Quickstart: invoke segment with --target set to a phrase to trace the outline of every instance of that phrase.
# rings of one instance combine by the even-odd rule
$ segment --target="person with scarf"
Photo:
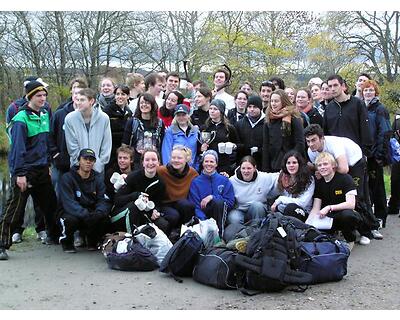
[[[300,112],[305,114],[305,116],[308,121],[303,123],[304,128],[311,124],[319,124],[323,128],[323,119],[321,115],[315,105],[313,105],[313,99],[311,91],[307,89],[303,88],[297,91],[295,102],[296,106]],[[319,85],[314,85],[313,88],[315,87],[319,88]]]
[[[157,167],[157,173],[164,182],[166,186],[166,197],[162,205],[161,210],[169,221],[172,228],[189,221],[194,215],[194,204],[187,200],[189,192],[190,185],[193,179],[198,176],[197,171],[188,165],[191,160],[191,149],[182,145],[175,145],[172,149],[169,162],[164,166]]]
[[[251,220],[258,220],[264,218],[269,207],[267,201],[274,198],[278,195],[278,191],[277,184],[279,173],[269,173],[258,171],[255,159],[251,156],[246,156],[242,158],[239,167],[235,170],[235,174],[231,177],[229,179],[233,186],[235,197],[235,207],[228,213],[228,223],[230,224],[234,223],[243,224]]]
[[[285,154],[282,163],[281,172],[279,173],[278,184],[278,188],[280,195],[271,206],[271,212],[279,212],[285,215],[293,216],[305,222],[312,207],[314,188],[315,190],[315,183],[312,174],[307,165],[306,161],[300,153],[294,150],[291,150]]]
[[[163,121],[165,128],[166,128],[170,127],[173,120],[176,106],[183,103],[184,97],[179,91],[170,91],[166,96],[166,97],[163,104],[158,110],[158,117]]]
[[[301,154],[304,154],[305,146],[303,126],[300,114],[290,101],[290,100],[286,93],[280,89],[276,89],[271,95],[271,99],[268,108],[267,107],[263,131],[262,170],[268,172],[280,172],[282,160],[287,151],[294,149]]]
[[[389,114],[384,105],[380,102],[379,95],[379,88],[377,83],[373,80],[367,80],[361,85],[363,98],[368,110],[368,122],[370,131],[373,138],[373,142],[370,155],[367,161],[367,165],[369,188],[369,194],[374,213],[376,218],[381,219],[384,225],[386,224],[387,210],[388,212],[384,179],[383,167],[388,164],[387,162],[384,144],[385,139],[389,139],[391,132],[391,127]],[[376,230],[370,231],[376,240]]]
[[[111,78],[107,77],[103,77],[100,82],[99,89],[99,93],[96,98],[96,100],[97,104],[101,107],[102,111],[110,104],[111,104],[114,99],[115,82]]]

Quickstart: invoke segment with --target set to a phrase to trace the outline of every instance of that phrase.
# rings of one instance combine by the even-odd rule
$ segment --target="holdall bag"
[[[126,238],[132,238],[132,236],[130,233],[119,231],[121,232],[117,232],[111,233],[113,234],[107,233],[104,237],[103,244],[101,245],[101,249],[104,256],[105,256],[106,258],[108,253],[112,252],[114,245],[121,240],[123,240]]]
[[[193,274],[193,279],[198,282],[207,285],[220,289],[237,289],[235,271],[236,269],[234,260],[237,253],[233,251],[223,248],[209,248],[199,254],[197,263],[194,267]]]
[[[313,278],[313,284],[341,280],[347,273],[347,263],[350,252],[348,246],[344,242],[334,239],[324,233],[323,235],[318,236],[313,242],[301,242],[301,253],[299,259],[299,269],[305,272],[311,273]]]
[[[193,269],[197,258],[199,254],[204,248],[203,242],[198,234],[189,230],[187,230],[177,242],[173,246],[168,252],[160,266],[160,272],[167,273],[171,275],[177,282],[182,282],[182,280],[176,277],[188,277],[192,276]]]
[[[127,241],[126,248],[126,252],[118,252],[118,244],[126,240],[122,240],[114,244],[112,251],[106,255],[106,260],[108,265],[110,269],[125,271],[151,271],[157,269],[159,265],[158,265],[156,257],[146,248],[144,247],[133,238],[132,238]]]

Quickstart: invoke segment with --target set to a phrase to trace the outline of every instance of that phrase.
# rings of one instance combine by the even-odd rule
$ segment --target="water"
[[[10,184],[9,182],[10,180],[7,161],[7,157],[0,157],[0,188],[1,192],[0,201],[0,217],[3,212],[3,207],[5,206],[8,195],[9,194]],[[29,197],[25,212],[25,221],[24,226],[34,226],[34,211],[33,206],[32,199],[33,198]]]

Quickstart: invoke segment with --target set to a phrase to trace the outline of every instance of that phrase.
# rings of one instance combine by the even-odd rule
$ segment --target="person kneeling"
[[[350,251],[356,239],[356,230],[361,220],[359,213],[354,210],[356,203],[356,197],[357,193],[355,184],[351,176],[347,174],[342,174],[335,171],[336,167],[336,162],[332,155],[328,153],[322,152],[316,159],[316,163],[318,171],[323,178],[316,181],[313,206],[306,222],[314,225],[318,228],[316,224],[311,222],[317,218],[321,219],[332,218],[332,225],[331,230],[341,230],[345,239],[349,243]],[[329,225],[322,229],[329,229]]]
[[[78,165],[71,168],[69,172],[63,175],[61,182],[60,198],[62,207],[60,221],[62,232],[60,239],[64,252],[72,253],[76,252],[73,242],[73,235],[76,230],[84,230],[87,235],[88,250],[97,250],[98,245],[109,224],[109,218],[108,214],[111,207],[105,196],[105,186],[102,175],[93,170],[96,159],[95,152],[90,149],[82,149],[79,154]]]

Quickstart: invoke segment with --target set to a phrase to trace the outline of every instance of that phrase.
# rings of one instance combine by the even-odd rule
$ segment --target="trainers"
[[[374,239],[381,240],[383,239],[383,235],[377,230],[371,230],[372,235]]]
[[[16,244],[17,243],[21,243],[22,241],[22,237],[20,233],[14,233],[12,236],[12,243]]]
[[[0,247],[0,260],[8,260],[9,258],[9,257],[7,253],[5,248]]]
[[[368,245],[370,244],[370,240],[369,238],[365,236],[361,236],[360,241],[359,239],[359,244],[364,245]]]
[[[86,246],[85,239],[79,235],[80,234],[76,232],[75,234],[74,232],[74,246],[77,247],[84,247]]]
[[[47,234],[45,230],[38,232],[37,234],[37,238],[38,242],[39,240],[43,243],[41,244],[45,244],[45,243],[47,236]]]

